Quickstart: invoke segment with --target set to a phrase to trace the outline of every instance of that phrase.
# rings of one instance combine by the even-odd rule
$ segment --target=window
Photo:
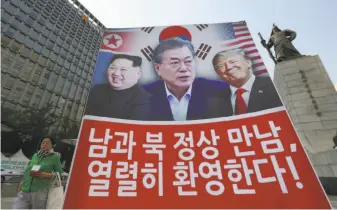
[[[79,83],[81,87],[84,87],[85,83],[85,79],[81,78],[80,81],[80,83]]]
[[[12,16],[8,13],[4,11],[2,11],[1,14],[1,20],[5,22],[9,23],[11,19],[13,16]]]
[[[16,80],[15,83],[13,90],[12,90],[10,95],[9,100],[16,103],[18,102],[20,97],[24,90],[26,83],[24,83],[24,82],[20,80]]]
[[[43,95],[43,90],[40,88],[38,87],[36,88],[31,101],[31,106],[36,107],[38,108],[40,103],[41,103],[42,93]]]
[[[68,95],[69,90],[71,86],[71,82],[67,80],[65,80],[62,92],[62,96],[67,97]]]
[[[62,115],[62,112],[66,102],[67,101],[63,98],[61,96],[57,104],[57,106],[55,112],[55,114],[59,116]]]
[[[34,52],[31,52],[30,56],[31,57],[29,58],[35,62],[37,62],[39,56],[40,55]]]
[[[65,78],[67,77],[68,71],[67,69],[63,67],[61,71],[61,75]]]
[[[54,104],[55,105],[56,105],[59,99],[59,95],[58,97],[54,92],[51,98],[51,101],[50,102]]]
[[[59,46],[62,46],[64,41],[59,37],[56,42]]]
[[[2,36],[1,39],[1,45],[5,47],[7,47],[11,41],[11,39],[5,36]]]
[[[63,111],[63,116],[69,116],[71,109],[72,105],[72,101],[68,100],[67,101],[65,105],[65,109]]]
[[[44,91],[42,98],[42,104],[40,105],[44,106],[48,104],[51,99],[51,93],[47,91]]]
[[[19,76],[21,72],[22,67],[23,67],[25,62],[25,58],[24,58],[20,56],[19,55],[17,59],[16,59],[11,72],[10,73],[14,76]]]
[[[82,105],[80,105],[77,113],[76,119],[77,121],[81,121],[82,119],[83,114],[84,110],[84,106]]]
[[[41,88],[45,88],[51,73],[46,69],[45,69],[42,76],[41,76],[39,81],[38,84]]]
[[[74,77],[74,73],[73,73],[69,71],[67,77],[68,80],[72,81]]]
[[[78,75],[75,75],[74,80],[75,84],[79,84],[80,78]]]
[[[42,25],[40,23],[36,22],[35,23],[33,26],[34,29],[38,32],[42,31]]]
[[[52,72],[48,82],[47,85],[47,89],[51,91],[53,90],[56,84],[58,75],[57,75],[53,72]]]
[[[70,67],[70,63],[66,60],[65,59],[64,66],[65,68],[69,69]]]
[[[14,38],[18,41],[22,43],[23,43],[23,42],[25,39],[25,35],[24,35],[18,31],[15,35]]]
[[[21,46],[21,44],[17,42],[13,42],[11,46],[11,50],[14,52],[18,52]]]
[[[31,30],[29,33],[30,38],[34,40],[38,40],[37,39],[39,35],[35,30]]]
[[[7,31],[5,33],[6,36],[13,38],[17,30],[11,27],[8,27]]]
[[[37,19],[37,18],[39,14],[36,10],[32,10],[32,13],[31,11],[30,15],[33,19]]]
[[[80,104],[75,103],[74,102],[71,110],[70,117],[71,119],[75,119],[76,117],[79,105]]]
[[[22,23],[18,20],[17,19],[13,19],[11,23],[12,27],[16,29],[19,29]]]
[[[47,62],[47,59],[45,57],[41,56],[40,57],[38,61],[39,64],[43,66],[45,66]]]
[[[53,28],[53,24],[49,21],[47,19],[46,23],[46,27],[51,31]]]
[[[61,91],[65,82],[65,79],[63,77],[59,76],[57,80],[57,81],[54,91],[59,94],[61,94]]]
[[[57,37],[53,32],[51,32],[49,38],[54,41],[56,41]]]
[[[55,62],[56,62],[57,56],[54,52],[51,52],[49,57],[50,57],[51,60]]]
[[[3,88],[6,88],[10,90],[13,88],[15,82],[15,78],[10,76],[11,75],[6,75],[6,80],[2,81],[2,82],[1,84]]]
[[[25,35],[28,35],[29,33],[30,28],[26,25],[25,24],[21,24],[21,27],[20,25],[19,29],[21,32],[22,33]]]
[[[66,58],[67,52],[68,51],[65,51],[62,47],[60,54],[63,58]]]
[[[21,72],[20,77],[24,80],[28,80],[30,75],[33,71],[35,64],[32,62],[28,60],[27,60],[24,66],[24,67]]]
[[[22,47],[21,47],[20,51],[19,51],[22,56],[26,58],[29,57],[30,53],[31,53],[30,49],[24,46]]]
[[[45,27],[42,31],[42,34],[47,37],[49,36],[50,30],[49,29]]]
[[[74,98],[77,87],[78,86],[74,83],[72,83],[69,93],[69,94],[68,98],[73,99]]]
[[[28,25],[30,26],[33,25],[34,21],[31,17],[27,17],[25,21],[24,22]]]
[[[31,81],[33,84],[37,84],[41,75],[43,71],[43,67],[39,65],[38,64],[35,70],[34,74],[31,80]]]
[[[52,50],[54,45],[54,42],[50,41],[52,40],[47,40],[46,45],[49,50]]]
[[[38,42],[42,44],[43,46],[46,40],[46,37],[45,37],[41,35],[38,37]]]
[[[46,48],[45,47],[42,51],[42,53],[45,57],[49,57],[50,50]]]
[[[39,53],[41,54],[42,52],[42,45],[36,42],[34,45],[34,50]]]
[[[60,47],[58,45],[54,45],[54,47],[53,51],[57,54],[61,53],[60,52]]]
[[[78,87],[75,95],[75,101],[79,103],[81,99],[82,94],[84,89],[80,87]]]
[[[35,89],[35,87],[33,85],[29,84],[27,86],[24,94],[21,101],[21,104],[25,105],[29,105],[29,103],[31,100],[33,93]]]
[[[53,68],[54,72],[58,74],[60,74],[61,70],[61,66],[57,64],[55,64]]]
[[[86,78],[86,77],[88,73],[87,72],[83,70],[81,73],[82,78]]]
[[[17,8],[11,4],[5,4],[6,6],[5,10],[6,10],[11,14],[15,14],[17,10]]]
[[[59,56],[57,60],[57,63],[61,65],[62,67],[64,60],[63,58]]]
[[[86,89],[84,89],[81,99],[81,104],[85,104],[87,100],[87,98],[89,91]]]

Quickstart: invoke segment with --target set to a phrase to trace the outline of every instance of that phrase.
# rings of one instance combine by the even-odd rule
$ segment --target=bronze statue
[[[264,40],[261,40],[262,45],[267,49],[270,54],[270,49],[274,46],[275,55],[276,59],[277,62],[281,62],[287,60],[297,57],[301,55],[291,42],[292,41],[296,38],[296,32],[291,30],[285,29],[287,30],[280,30],[274,23],[271,35],[269,40],[267,44],[266,44]],[[260,38],[262,38],[261,35]]]

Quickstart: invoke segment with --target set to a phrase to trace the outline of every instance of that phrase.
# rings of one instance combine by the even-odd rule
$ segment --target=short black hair
[[[117,54],[113,56],[111,61],[110,64],[111,66],[111,62],[112,63],[117,59],[125,59],[129,60],[133,62],[133,67],[140,67],[142,63],[142,58],[138,56],[129,55],[125,54]]]
[[[160,41],[159,45],[155,48],[153,55],[153,59],[155,63],[160,64],[162,61],[162,57],[165,51],[173,49],[181,48],[185,46],[188,47],[191,52],[193,57],[195,57],[195,52],[194,47],[191,42],[184,40],[178,37],[173,37],[175,38],[165,39],[167,40]]]
[[[45,139],[50,139],[50,140],[52,144],[53,145],[57,144],[56,143],[55,139],[53,137],[49,135],[47,136],[46,136],[42,138],[40,143],[43,143],[41,142]]]

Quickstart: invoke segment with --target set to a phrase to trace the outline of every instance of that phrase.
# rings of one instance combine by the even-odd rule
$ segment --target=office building
[[[64,0],[1,0],[1,104],[3,109],[24,109],[30,107],[40,108],[50,102],[55,105],[54,112],[59,117],[69,117],[71,121],[79,123],[82,117],[92,78],[104,26],[87,10],[78,1]],[[52,130],[60,126],[55,124]]]

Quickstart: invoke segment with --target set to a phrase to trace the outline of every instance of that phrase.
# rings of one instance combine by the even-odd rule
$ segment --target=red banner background
[[[162,125],[150,124],[131,124],[120,121],[112,122],[112,118],[109,122],[97,117],[85,117],[82,125],[70,179],[68,184],[64,208],[109,208],[124,209],[155,208],[159,209],[166,208],[218,208],[330,208],[329,202],[320,185],[286,112],[283,110],[272,113],[251,117],[213,122],[188,122]],[[182,144],[174,150],[174,146],[180,138],[175,137],[174,133],[188,133],[190,130],[193,134],[195,156],[193,159],[194,171],[199,174],[195,179],[195,189],[188,186],[183,186],[183,190],[193,190],[198,192],[197,196],[178,196],[178,188],[172,184],[176,180],[173,168],[177,162],[183,161],[178,156],[179,150],[185,148]],[[155,175],[156,183],[152,189],[145,188],[143,184],[144,175],[141,171],[145,163],[153,163],[156,168],[159,162],[157,154],[147,154],[143,146],[146,142],[147,131],[155,135],[162,131],[163,143],[167,147],[163,150],[163,196],[158,196],[158,175]],[[132,160],[127,160],[127,154],[116,154],[110,153],[110,149],[115,148],[118,139],[115,135],[107,144],[107,156],[102,158],[95,158],[89,157],[89,150],[91,145],[104,145],[104,143],[95,143],[89,141],[92,128],[95,128],[94,138],[103,138],[107,128],[112,136],[116,132],[134,132],[134,140],[137,144],[133,148]],[[118,190],[119,184],[116,178],[116,165],[119,160],[131,163],[138,160],[137,193],[136,197],[118,197]],[[267,159],[269,163],[260,165],[261,177],[275,177],[276,175],[271,159],[274,154],[279,166],[287,171],[282,174],[288,193],[283,193],[278,181],[266,183],[259,183],[256,171],[253,164],[253,160]],[[255,171],[250,176],[253,185],[248,186],[242,168],[238,169],[242,174],[242,180],[236,183],[230,180],[228,170],[224,168],[228,159],[234,159],[241,164],[241,158],[245,158],[248,168]],[[91,177],[88,172],[90,163],[96,160],[104,162],[112,161],[111,174],[110,179],[103,175],[96,177]],[[109,180],[108,197],[89,196],[89,191],[91,179],[102,179]],[[248,132],[254,134],[251,138],[251,146],[247,146],[246,142],[236,143],[230,143],[227,130],[240,128],[243,137],[242,126],[246,126]],[[222,180],[215,176],[204,178],[200,175],[199,166],[202,162],[215,163],[216,159],[220,161]],[[262,146],[263,141],[279,139],[285,151],[266,154]],[[253,125],[257,125],[260,134],[271,132],[270,121],[282,129],[278,131],[279,137],[270,137],[259,140],[254,133]],[[224,192],[218,196],[208,194],[205,186],[210,181],[220,181],[224,187]],[[216,146],[204,144],[200,147],[196,146],[200,138],[201,131],[205,131],[205,136],[211,141],[211,129],[220,137]],[[219,154],[214,160],[208,160],[202,155],[202,151],[207,146],[218,148]],[[239,189],[255,189],[255,194],[235,194],[232,184],[237,184]],[[233,146],[237,146],[240,151],[254,151],[255,155],[243,157],[236,157]],[[295,180],[285,156],[290,156],[294,163],[299,179]],[[291,152],[291,145],[296,145],[296,151]],[[268,145],[269,150],[277,147],[274,145]],[[93,171],[97,171],[97,167],[93,167]],[[132,174],[130,178],[124,180],[132,180]],[[217,186],[211,189],[217,190]]]

